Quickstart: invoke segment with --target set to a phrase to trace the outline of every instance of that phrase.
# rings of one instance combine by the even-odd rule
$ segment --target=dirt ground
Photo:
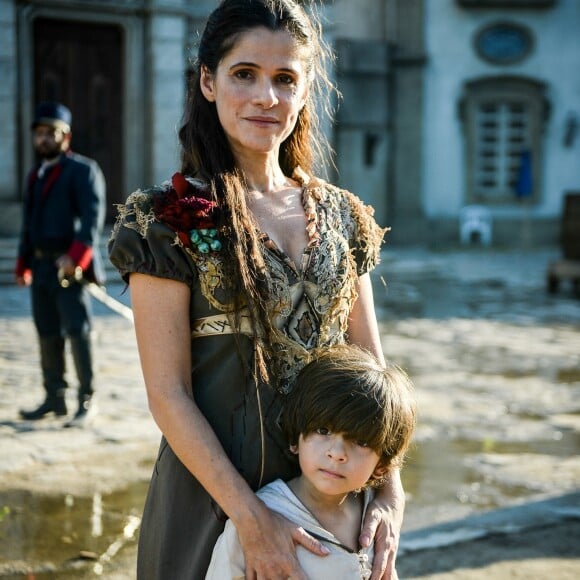
[[[384,349],[387,356],[408,370],[415,383],[419,405],[419,430],[403,474],[408,498],[398,569],[401,578],[468,579],[490,578],[565,579],[580,576],[580,303],[566,286],[554,297],[545,293],[545,274],[548,264],[559,256],[556,249],[501,251],[473,249],[449,252],[388,249],[373,280]],[[0,287],[0,545],[0,577],[57,579],[104,578],[119,580],[134,578],[135,541],[143,495],[160,435],[148,412],[131,323],[95,304],[95,327],[99,413],[93,425],[85,429],[62,429],[63,421],[54,419],[33,424],[17,420],[17,409],[34,407],[41,395],[36,343],[25,291],[11,287]],[[92,522],[85,536],[75,530],[60,503],[56,515],[38,513],[41,500],[56,497],[80,505],[85,497],[91,501],[85,520]],[[523,513],[534,514],[533,503],[549,499],[548,507],[523,525],[509,525]],[[104,533],[95,522],[95,498],[102,498]],[[56,538],[46,549],[33,545],[31,538],[50,534]],[[127,302],[120,285],[112,284],[108,294]],[[498,515],[490,524],[471,519],[481,513]],[[107,536],[107,518],[119,520]],[[74,410],[74,389],[70,389],[69,400]],[[124,507],[108,508],[114,500]],[[116,497],[132,489],[131,496]]]

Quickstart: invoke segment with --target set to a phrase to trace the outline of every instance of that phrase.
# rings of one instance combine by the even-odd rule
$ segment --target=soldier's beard
[[[36,151],[40,157],[44,160],[50,160],[55,158],[59,156],[62,151],[62,147],[58,144],[51,145],[49,144],[41,144],[36,147]]]

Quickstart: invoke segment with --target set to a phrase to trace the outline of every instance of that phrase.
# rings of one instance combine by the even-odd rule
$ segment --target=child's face
[[[325,428],[320,428],[306,436],[300,435],[297,450],[300,465],[303,476],[320,492],[333,495],[349,493],[364,486],[375,471],[381,457],[363,442],[346,439],[342,433],[334,433]]]

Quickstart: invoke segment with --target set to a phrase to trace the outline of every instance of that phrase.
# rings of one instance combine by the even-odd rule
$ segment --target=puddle
[[[564,431],[561,438],[552,440],[513,442],[486,440],[463,440],[439,438],[419,442],[412,447],[408,454],[402,476],[404,487],[408,496],[405,514],[404,530],[408,531],[480,512],[503,507],[536,494],[536,490],[519,485],[514,485],[497,478],[490,480],[473,469],[467,459],[486,454],[503,455],[534,454],[565,458],[580,454],[580,437],[577,432]]]
[[[107,569],[118,554],[129,545],[135,544],[147,483],[139,483],[122,491],[110,494],[96,494],[91,497],[74,497],[70,495],[50,496],[38,496],[25,491],[11,491],[0,493],[0,574],[1,578],[60,580],[76,578],[97,577],[108,578]]]
[[[580,382],[580,368],[568,368],[564,369],[559,369],[556,377],[557,381],[561,383],[573,383]]]
[[[88,497],[56,496],[39,496],[23,491],[0,492],[0,577],[8,579],[47,580],[66,580],[107,578],[124,551],[129,553],[127,569],[133,570],[138,525],[148,483],[142,482],[119,492]],[[403,474],[404,485],[408,495],[405,522],[406,531],[479,512],[501,507],[533,495],[534,491],[517,485],[509,485],[496,480],[488,481],[472,469],[466,459],[481,454],[506,454],[533,453],[564,457],[580,452],[580,441],[576,433],[565,433],[559,441],[498,442],[490,440],[463,440],[440,438],[418,442],[410,451]]]

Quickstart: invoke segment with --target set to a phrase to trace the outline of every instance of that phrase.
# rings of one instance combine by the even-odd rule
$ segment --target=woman
[[[277,478],[289,479],[299,473],[279,427],[278,419],[284,396],[313,347],[350,341],[382,357],[368,271],[376,264],[383,232],[372,219],[372,212],[353,195],[311,176],[320,144],[313,100],[325,82],[323,52],[314,24],[292,0],[225,0],[211,15],[202,36],[180,136],[182,147],[182,172],[158,188],[133,193],[121,209],[110,244],[110,258],[130,285],[138,345],[151,413],[164,434],[145,506],[139,544],[138,573],[139,579],[203,579],[216,540],[228,516],[236,526],[245,555],[247,579],[304,579],[294,552],[298,543],[322,557],[326,551],[314,538],[266,508],[252,491]],[[376,497],[361,538],[363,545],[375,541],[374,580],[391,575],[405,500],[397,471]]]

